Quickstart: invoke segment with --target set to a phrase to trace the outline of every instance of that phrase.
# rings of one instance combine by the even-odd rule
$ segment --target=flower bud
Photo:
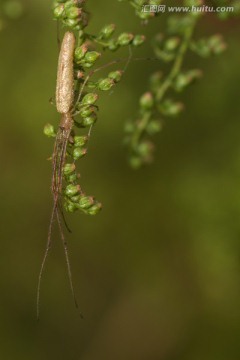
[[[78,203],[81,197],[81,195],[77,194],[79,195],[73,195],[75,196],[71,197],[71,201],[74,203]]]
[[[92,81],[88,81],[87,86],[89,89],[96,89],[97,87],[97,82]]]
[[[78,204],[81,209],[87,209],[91,207],[94,203],[94,198],[90,196],[81,196],[79,201]]]
[[[89,93],[87,94],[86,94],[83,98],[81,102],[82,105],[89,105],[93,104],[97,101],[98,97],[99,96],[95,93]]]
[[[101,55],[102,54],[96,51],[90,51],[88,52],[87,52],[84,58],[84,60],[88,63],[94,63]]]
[[[80,8],[74,7],[70,7],[65,10],[66,16],[70,19],[75,19],[79,17],[80,17],[82,10]]]
[[[169,51],[173,51],[177,48],[180,43],[180,38],[178,37],[170,37],[170,38],[166,40],[164,47],[165,50]]]
[[[78,61],[84,58],[84,57],[88,50],[88,48],[86,44],[85,44],[81,45],[82,46],[76,48],[75,51],[75,59]]]
[[[68,9],[76,5],[75,0],[69,0],[65,1],[65,5],[64,3],[65,9]]]
[[[175,116],[177,115],[183,110],[184,106],[181,102],[174,102],[170,99],[166,99],[159,107],[159,109],[162,114],[166,116]]]
[[[81,62],[81,66],[85,68],[90,68],[95,64],[91,62],[87,62],[84,60],[82,61]]]
[[[48,125],[47,123],[44,127],[44,130],[43,131],[46,136],[51,137],[56,137],[56,135],[53,125],[52,125],[48,123]]]
[[[119,45],[117,41],[116,40],[112,40],[110,41],[109,42],[108,47],[110,51],[116,51],[119,47]]]
[[[72,174],[67,177],[67,181],[70,183],[75,183],[77,181],[78,177],[76,173],[74,173]]]
[[[137,47],[138,46],[139,46],[143,44],[146,38],[144,35],[136,35],[133,40],[133,46]]]
[[[147,126],[146,130],[149,135],[153,135],[161,131],[162,129],[162,123],[158,120],[151,120],[149,124]]]
[[[92,125],[97,121],[97,117],[96,113],[92,113],[91,116],[86,117],[82,119],[81,124],[82,127],[88,127]]]
[[[74,163],[68,163],[66,164],[65,164],[63,169],[64,175],[69,175],[73,173],[75,171],[76,167]]]
[[[77,209],[78,211],[78,207],[76,206],[77,205],[69,201],[67,201],[64,203],[64,207],[66,211],[72,213],[76,211]]]
[[[195,80],[201,77],[202,75],[202,71],[197,69],[195,70],[191,70],[185,73],[181,73],[177,76],[173,85],[175,90],[177,91],[181,91]]]
[[[110,24],[105,26],[104,26],[100,32],[99,34],[99,38],[102,39],[109,39],[112,35],[114,32],[116,27],[115,24]]]
[[[223,39],[221,35],[217,34],[212,36],[208,39],[208,45],[212,53],[215,55],[221,54],[225,49],[226,51],[226,44]]]
[[[111,71],[108,75],[108,78],[113,79],[115,83],[119,82],[120,81],[123,74],[123,71],[121,70],[117,70],[112,72]]]
[[[74,147],[73,154],[73,159],[75,160],[79,160],[77,159],[81,158],[86,155],[87,151],[88,150],[84,148],[84,149],[81,147],[76,147],[75,149]]]
[[[81,117],[86,117],[90,116],[94,111],[96,109],[92,106],[84,106],[81,110],[80,108],[80,113]]]
[[[98,202],[95,203],[95,204],[90,207],[87,211],[87,214],[90,215],[95,215],[100,212],[100,211],[102,208],[102,204]]]
[[[118,40],[117,40],[119,45],[123,46],[128,45],[130,44],[134,37],[134,35],[130,33],[123,33],[119,35]]]
[[[107,91],[110,90],[115,83],[113,79],[109,78],[105,78],[105,79],[100,80],[98,84],[98,89],[103,91]]]
[[[61,18],[63,16],[64,12],[64,6],[65,5],[61,4],[57,6],[56,6],[53,11],[54,18],[57,19]]]
[[[148,141],[144,141],[142,142],[138,145],[137,152],[142,158],[148,158],[150,156],[153,149],[153,144],[150,142]]]
[[[65,190],[65,195],[71,198],[72,197],[80,193],[80,185],[76,185],[71,184],[67,185],[67,186]]]
[[[140,99],[140,105],[143,110],[149,110],[153,107],[154,103],[154,99],[152,94],[150,93],[152,92],[147,92],[143,94]]]
[[[85,145],[86,145],[86,144],[88,141],[88,136],[74,136],[74,146],[77,147],[81,147]]]
[[[75,28],[78,24],[79,20],[77,19],[73,19],[67,18],[64,20],[64,24],[69,27],[73,29],[75,29]]]

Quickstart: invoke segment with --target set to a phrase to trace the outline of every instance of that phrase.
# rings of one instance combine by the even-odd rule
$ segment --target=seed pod
[[[58,63],[57,83],[56,90],[56,101],[57,111],[63,114],[69,112],[70,109],[73,103],[74,98],[74,94],[73,90],[74,84],[73,58],[75,45],[75,38],[74,34],[70,32],[66,32],[62,42]]]

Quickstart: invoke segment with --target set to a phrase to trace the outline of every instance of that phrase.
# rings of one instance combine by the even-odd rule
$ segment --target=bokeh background
[[[162,66],[156,62],[132,62],[123,80],[110,96],[104,94],[101,99],[99,120],[94,129],[88,155],[79,163],[82,184],[87,193],[94,195],[103,202],[104,209],[97,217],[88,217],[78,213],[67,217],[73,233],[67,235],[75,287],[83,320],[74,307],[69,288],[64,257],[58,231],[54,232],[53,246],[47,263],[42,282],[40,323],[36,321],[36,291],[38,274],[45,246],[52,201],[50,192],[51,164],[47,160],[54,144],[42,134],[46,122],[58,123],[59,117],[49,100],[54,95],[58,52],[56,37],[56,23],[52,20],[51,1],[22,0],[23,15],[14,20],[9,19],[0,32],[0,96],[1,130],[0,134],[1,182],[0,321],[0,359],[144,360],[238,360],[240,356],[240,100],[240,23],[238,19],[221,22],[209,15],[200,23],[197,36],[222,32],[228,44],[228,49],[223,55],[204,60],[190,54],[184,66],[204,69],[204,77],[179,97],[187,105],[184,112],[179,118],[167,120],[163,132],[155,139],[157,143],[154,164],[139,171],[133,171],[127,166],[125,150],[122,145],[124,121],[136,116],[139,96],[145,91],[149,74]],[[116,23],[119,32],[146,33],[149,38],[157,31],[164,31],[164,18],[159,17],[147,27],[141,26],[127,4],[111,0],[88,0],[88,9],[93,13],[88,31],[95,32],[108,23]],[[152,56],[150,45],[134,51],[136,56]],[[104,61],[117,56],[105,56]]]

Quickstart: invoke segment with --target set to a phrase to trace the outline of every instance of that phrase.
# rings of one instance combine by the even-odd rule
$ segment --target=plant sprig
[[[177,116],[185,108],[183,103],[168,97],[168,93],[174,92],[178,93],[184,90],[202,76],[202,71],[198,69],[185,69],[184,62],[187,52],[191,51],[204,58],[213,55],[219,55],[226,49],[226,45],[221,35],[217,34],[204,39],[195,40],[193,35],[197,24],[205,13],[199,11],[180,15],[170,15],[167,20],[166,34],[157,34],[153,40],[152,46],[156,57],[163,62],[170,64],[168,73],[164,74],[159,71],[151,75],[149,82],[149,89],[140,97],[139,104],[138,119],[135,121],[128,121],[125,127],[125,143],[128,149],[130,166],[136,169],[152,161],[154,148],[154,144],[149,138],[162,130],[164,118]],[[136,9],[136,14],[142,19],[139,13],[140,9],[143,5],[156,3],[149,1],[134,0],[128,2]],[[203,0],[184,0],[182,5],[199,7],[203,5]],[[156,5],[162,2],[157,1]]]

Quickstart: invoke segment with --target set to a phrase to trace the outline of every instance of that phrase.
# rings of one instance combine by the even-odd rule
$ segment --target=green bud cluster
[[[186,53],[190,50],[202,57],[221,54],[226,49],[226,45],[221,35],[215,35],[205,38],[197,40],[193,39],[194,30],[198,22],[205,14],[200,7],[205,5],[204,0],[183,0],[182,5],[185,6],[199,8],[184,14],[170,14],[167,18],[165,29],[167,30],[165,34],[157,34],[154,38],[152,42],[153,49],[157,58],[162,61],[167,63],[171,63],[165,75],[158,71],[150,76],[149,90],[142,95],[139,101],[139,113],[136,121],[128,121],[125,127],[125,142],[129,151],[129,162],[133,168],[138,168],[151,160],[152,151],[154,147],[147,137],[155,134],[162,130],[163,118],[168,117],[174,117],[180,114],[184,108],[183,103],[165,96],[170,91],[182,92],[184,90],[202,76],[202,71],[197,69],[191,69],[183,72],[183,64]],[[134,8],[137,16],[143,20],[147,20],[156,15],[162,13],[157,13],[157,8],[152,8],[156,10],[156,14],[149,12],[150,8],[148,5],[157,5],[164,4],[163,1],[145,0],[118,0],[127,2]],[[234,6],[234,12],[216,13],[216,15],[224,19],[232,15],[240,14],[240,5],[239,1],[215,0],[215,6]]]
[[[101,209],[102,205],[91,196],[86,196],[82,191],[80,186],[78,182],[80,176],[77,174],[75,162],[82,157],[88,152],[86,147],[88,142],[88,136],[73,136],[73,140],[71,150],[69,145],[69,152],[70,156],[73,160],[73,162],[67,163],[64,165],[63,172],[66,185],[65,186],[63,194],[64,196],[64,206],[66,211],[70,212],[74,212],[80,210],[86,214],[93,215],[97,214]]]
[[[171,99],[165,99],[158,107],[158,108],[159,111],[162,115],[171,117],[176,116],[180,114],[184,108],[184,107],[183,103],[179,102],[175,102]]]
[[[101,54],[100,52],[94,51],[88,51],[88,47],[85,43],[75,49],[75,56],[74,56],[76,64],[79,65],[84,68],[88,68],[92,67],[99,58],[100,58]]]
[[[218,55],[225,51],[226,49],[226,44],[222,36],[218,34],[211,36],[208,38],[203,38],[197,41],[192,41],[190,46],[191,50],[200,56],[204,58],[206,58],[212,55]]]
[[[57,0],[53,2],[53,15],[55,20],[61,20],[63,25],[69,27],[70,29],[79,31],[80,30],[87,26],[88,22],[88,18],[87,14],[84,10],[83,6],[85,1],[81,0]]]
[[[113,37],[114,31],[115,33],[115,28],[116,28],[114,24],[110,24],[103,27],[96,36],[92,36],[91,39],[97,43],[103,46],[104,49],[107,49],[111,51],[115,51],[122,47],[129,45],[136,47],[140,46],[144,43],[145,39],[145,35],[134,35],[131,33],[125,32],[121,33],[118,37],[114,38]]]
[[[97,120],[97,116],[96,111],[97,107],[94,105],[98,98],[98,95],[95,93],[87,93],[83,98],[77,105],[78,111],[81,117],[81,120],[77,122],[76,123],[78,127],[86,128],[91,126],[94,125]],[[84,153],[82,156],[85,155]]]
[[[168,62],[173,60],[176,58],[179,46],[181,42],[181,38],[177,36],[171,36],[164,40],[164,38],[163,34],[157,34],[153,42],[153,47],[156,57],[164,61],[164,62]]]
[[[199,79],[202,75],[202,71],[198,69],[194,69],[186,72],[180,72],[176,77],[174,80],[172,85],[175,90],[179,92],[183,91],[188,85],[192,84],[195,80]]]
[[[146,92],[140,97],[139,104],[139,119],[135,122],[128,121],[125,126],[125,144],[129,147],[130,151],[129,162],[132,168],[137,169],[143,165],[152,161],[153,156],[154,146],[152,142],[146,139],[147,136],[152,136],[156,134],[161,131],[162,127],[162,120],[156,118],[157,114],[155,108],[156,107],[154,95],[152,92]]]
[[[83,193],[81,193],[81,189],[79,189],[78,185],[70,185],[72,184],[66,186],[65,193],[65,198],[64,207],[67,212],[74,212],[78,210],[80,210],[86,214],[89,215],[95,215],[99,213],[99,212],[102,208],[102,204],[96,200],[91,196],[87,196]]]

